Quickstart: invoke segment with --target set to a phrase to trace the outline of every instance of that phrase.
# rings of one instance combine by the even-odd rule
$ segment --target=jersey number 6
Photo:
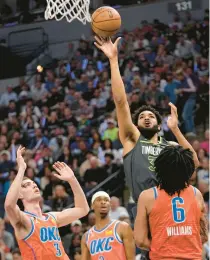
[[[173,198],[171,202],[172,202],[172,213],[174,222],[179,223],[180,223],[184,222],[186,217],[185,215],[185,211],[183,207],[181,207],[179,206],[184,204],[184,199],[180,197],[176,197],[174,198]]]

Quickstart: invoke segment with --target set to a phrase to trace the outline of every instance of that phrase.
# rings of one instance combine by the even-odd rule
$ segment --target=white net
[[[62,20],[65,16],[68,22],[72,22],[74,19],[78,19],[80,21],[84,24],[91,21],[90,13],[89,12],[89,8],[90,0],[46,0],[47,2],[47,7],[45,11],[45,18],[46,20],[51,19],[55,19],[58,21]]]

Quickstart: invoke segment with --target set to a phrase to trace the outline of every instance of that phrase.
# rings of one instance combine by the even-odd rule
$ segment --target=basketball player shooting
[[[81,244],[82,250],[82,260],[104,260],[108,259],[113,260],[135,260],[135,245],[133,236],[133,232],[130,226],[126,223],[121,221],[111,220],[109,216],[110,206],[110,197],[106,192],[100,191],[93,195],[91,202],[92,204],[92,209],[94,210],[96,217],[96,224],[88,231],[84,234],[82,240]]]
[[[168,142],[157,135],[160,130],[161,124],[161,116],[155,109],[149,106],[143,106],[138,109],[133,116],[133,122],[131,115],[128,102],[126,96],[125,88],[119,70],[117,45],[121,38],[118,38],[113,44],[110,38],[106,41],[103,37],[95,36],[96,41],[95,44],[109,59],[111,71],[111,81],[113,97],[115,103],[119,128],[119,136],[124,149],[124,169],[128,185],[133,197],[134,201],[137,202],[140,193],[144,190],[157,185],[156,175],[155,174],[154,161],[164,147],[170,144],[178,144],[173,142]],[[167,122],[168,126],[175,136],[178,142],[182,147],[190,149],[192,152],[195,165],[197,167],[199,163],[196,153],[180,131],[178,124],[177,108],[171,103],[169,103],[171,110],[171,114]],[[133,208],[134,218],[136,214],[136,208]]]
[[[66,209],[61,212],[52,212],[43,215],[39,204],[41,197],[40,192],[36,184],[32,180],[23,177],[27,166],[23,158],[23,154],[26,148],[19,147],[17,151],[17,157],[18,173],[9,190],[5,202],[5,207],[6,213],[14,229],[23,260],[35,259],[40,260],[47,259],[51,260],[58,259],[65,260],[69,259],[64,250],[59,233],[58,228],[67,225],[76,220],[86,215],[89,211],[89,207],[85,196],[72,170],[64,163],[57,162],[52,166],[58,173],[54,175],[59,179],[68,182],[72,189],[74,196],[75,204],[75,208]],[[17,204],[18,199],[22,200],[24,207],[24,211],[21,211]]]
[[[143,191],[139,197],[138,204],[137,215],[134,228],[134,232],[136,244],[140,247],[150,249],[150,260],[169,259],[181,259],[198,260],[202,259],[202,243],[208,242],[208,233],[206,213],[203,197],[199,190],[189,184],[190,179],[195,169],[192,153],[189,149],[184,149],[180,146],[167,146],[160,154],[157,158],[154,163],[156,170],[158,185],[150,189]],[[150,229],[151,236],[148,234]]]

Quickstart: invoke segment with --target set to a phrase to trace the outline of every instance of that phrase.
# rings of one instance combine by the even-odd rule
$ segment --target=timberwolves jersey
[[[160,154],[161,150],[165,148],[168,144],[166,140],[159,136],[159,142],[156,144],[150,143],[152,142],[141,135],[140,136],[135,146],[129,153],[124,156],[124,170],[127,182],[129,188],[132,193],[134,201],[137,202],[139,196],[142,191],[148,189],[152,187],[157,186],[157,184],[154,166],[154,162],[158,155]]]

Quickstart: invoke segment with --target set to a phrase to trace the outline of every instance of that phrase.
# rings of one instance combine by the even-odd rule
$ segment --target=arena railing
[[[102,188],[107,184],[111,182],[114,178],[119,177],[120,174],[122,174],[122,168],[121,168],[114,173],[108,177],[103,181],[94,187],[89,191],[85,193],[86,197],[88,201],[89,202],[90,202],[92,195],[98,191],[103,190]],[[124,178],[123,178],[122,182],[121,182],[112,190],[105,191],[109,193],[110,197],[111,196],[121,189],[125,188],[124,187]],[[68,208],[74,207],[74,203],[73,203],[69,205]],[[124,175],[122,176],[124,177]],[[123,198],[122,199],[123,201]]]
[[[34,28],[33,28],[21,30],[10,32],[8,36],[8,46],[12,52],[16,53],[18,55],[25,57],[31,57],[32,59],[35,57],[45,49],[48,48],[48,44],[49,40],[48,41],[48,36],[45,31],[42,27],[36,27]],[[13,37],[15,37],[15,45],[13,42]],[[33,40],[36,39],[35,41]]]

